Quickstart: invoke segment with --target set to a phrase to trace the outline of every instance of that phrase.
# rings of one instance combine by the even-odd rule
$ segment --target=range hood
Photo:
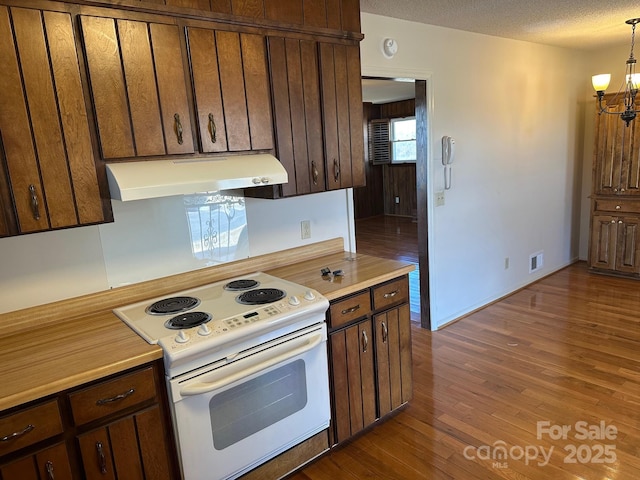
[[[240,189],[251,187],[287,183],[288,177],[287,172],[277,158],[268,154],[251,154],[224,157],[192,158],[175,158],[164,160],[156,160],[107,163],[106,168],[111,198],[124,201],[225,190]]]

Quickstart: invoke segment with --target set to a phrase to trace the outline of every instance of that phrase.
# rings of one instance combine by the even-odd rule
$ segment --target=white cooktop
[[[165,352],[165,364],[168,369],[185,362],[208,355],[226,356],[242,343],[243,348],[250,344],[270,340],[273,336],[268,333],[285,330],[289,331],[323,321],[325,313],[329,306],[328,300],[318,292],[298,284],[260,272],[256,272],[191,289],[180,291],[117,308],[112,311],[149,343],[161,345]],[[180,296],[196,297],[201,303],[182,313],[156,314],[147,313],[147,307],[160,300]],[[261,305],[243,305],[236,300],[239,295],[252,289],[277,289],[285,292],[285,296],[279,300]],[[201,325],[182,329],[170,329],[164,323],[173,317],[192,312],[204,312],[211,315],[211,320]],[[247,290],[231,291],[225,289],[225,285],[235,280],[256,280],[258,285]]]

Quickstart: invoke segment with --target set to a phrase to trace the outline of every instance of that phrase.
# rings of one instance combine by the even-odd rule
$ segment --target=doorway
[[[390,76],[363,77],[363,91],[365,135],[365,158],[367,186],[354,189],[354,197],[356,228],[356,240],[360,234],[359,252],[361,244],[378,251],[385,242],[397,242],[384,256],[415,263],[417,268],[410,276],[412,321],[418,319],[423,328],[432,329],[431,321],[428,257],[428,201],[428,177],[427,173],[429,144],[427,80],[409,78],[405,75],[394,74]],[[403,135],[394,135],[393,125],[410,125],[414,118],[415,138],[413,143],[405,141]],[[363,238],[371,239],[374,228],[380,245],[364,242]],[[385,146],[389,157],[384,159]]]

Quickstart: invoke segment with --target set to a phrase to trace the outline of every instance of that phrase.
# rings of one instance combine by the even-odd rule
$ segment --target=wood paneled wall
[[[382,165],[372,165],[369,160],[367,148],[365,148],[365,162],[366,186],[354,189],[354,207],[356,219],[366,218],[379,215],[391,215],[415,217],[417,208],[416,173],[415,164]],[[407,117],[415,115],[415,99],[400,101],[377,105],[369,103],[364,104],[364,112],[363,125],[365,140],[365,146],[368,145],[368,136],[367,125],[370,119]],[[400,203],[394,202],[397,196]]]

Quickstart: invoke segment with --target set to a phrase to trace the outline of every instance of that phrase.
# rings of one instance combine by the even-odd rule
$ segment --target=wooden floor
[[[393,259],[414,264],[416,269],[409,274],[411,309],[411,317],[413,322],[420,323],[420,304],[417,223],[408,217],[388,216],[377,216],[356,221],[356,249],[358,253],[368,254],[383,258]]]
[[[640,282],[589,274],[584,263],[578,263],[554,274],[437,332],[431,332],[413,325],[414,399],[401,410],[354,440],[335,449],[291,478],[297,480],[402,479],[454,479],[458,480],[515,479],[593,479],[632,480],[640,477]],[[560,435],[564,428],[566,439]]]

